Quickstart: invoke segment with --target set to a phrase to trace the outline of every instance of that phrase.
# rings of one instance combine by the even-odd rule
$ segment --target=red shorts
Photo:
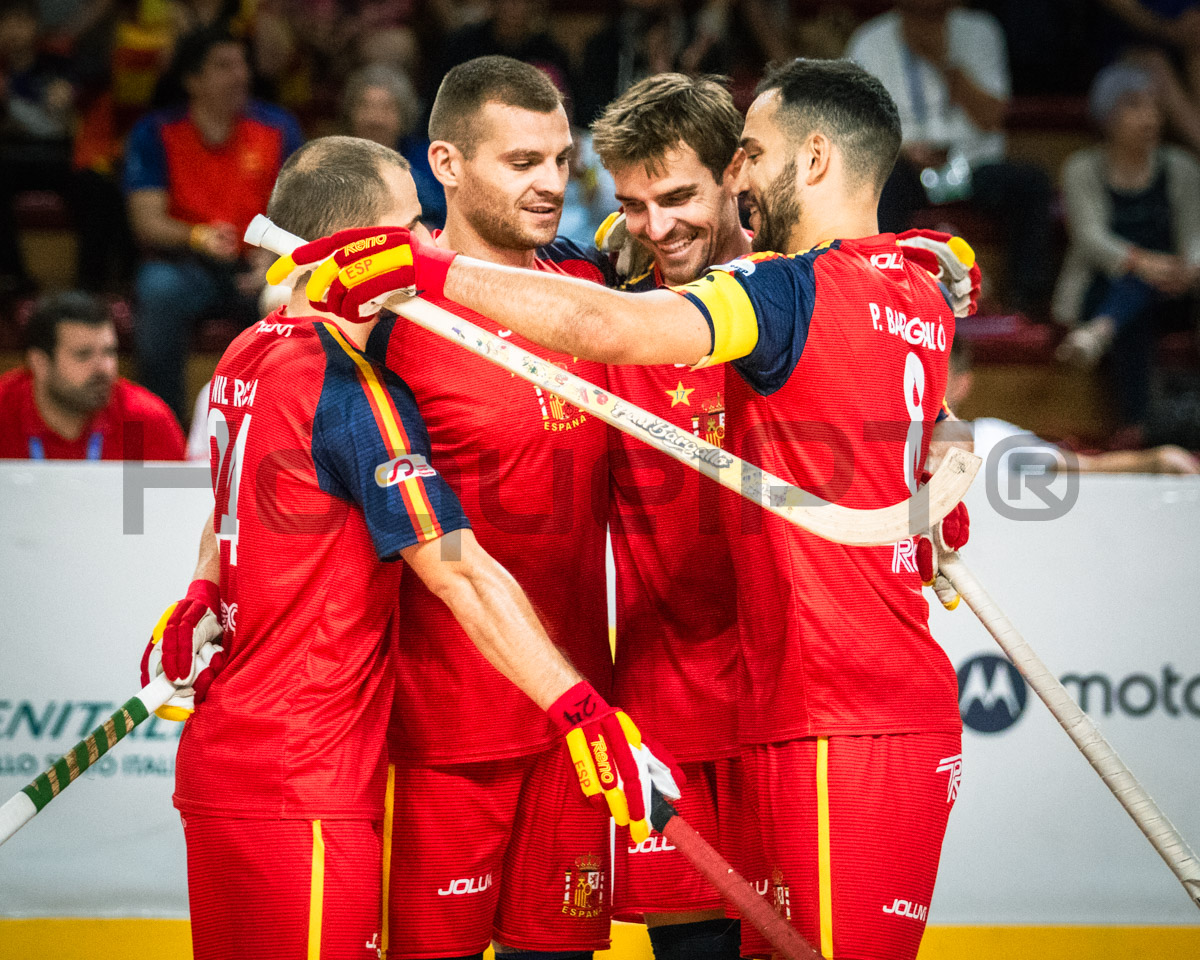
[[[644,914],[651,913],[721,909],[725,904],[719,894],[666,839],[656,832],[640,844],[633,845],[626,831],[617,831],[617,845],[614,858],[614,919],[640,923]],[[732,757],[715,760],[684,762],[680,764],[686,778],[681,798],[675,805],[680,815],[727,859],[736,863],[733,841],[739,831],[733,818],[741,811],[741,758]]]
[[[958,732],[802,739],[748,748],[743,752],[747,826],[759,836],[741,838],[745,874],[822,956],[839,960],[914,960],[924,931],[949,813],[956,798],[961,772],[961,738]],[[767,956],[771,951],[757,931],[742,923],[742,956]]]
[[[514,949],[546,951],[588,951],[608,948],[611,904],[609,817],[586,803],[562,745],[538,754],[503,760],[423,767],[395,767],[390,781],[384,837],[391,840],[389,882],[385,892],[389,916],[385,934],[390,958],[461,956],[481,952],[492,940]]]
[[[351,820],[259,820],[189,815],[182,817],[187,848],[188,881],[194,960],[264,960],[318,957],[322,960],[371,960],[379,946],[381,923],[381,830],[379,822]]]

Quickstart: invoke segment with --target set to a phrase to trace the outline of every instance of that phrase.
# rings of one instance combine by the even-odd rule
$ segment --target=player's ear
[[[52,357],[43,350],[36,347],[31,347],[26,352],[26,363],[35,380],[42,381],[49,375],[53,362]]]
[[[436,179],[445,187],[456,187],[462,175],[462,168],[463,156],[460,150],[453,144],[447,141],[438,140],[431,143],[429,148],[428,155],[430,167]]]
[[[721,179],[721,186],[731,192],[736,192],[736,187],[746,156],[745,152],[740,146],[735,152],[733,157],[723,172]]]
[[[832,160],[833,145],[829,138],[821,131],[814,131],[807,139],[802,149],[799,174],[803,183],[809,186],[815,185],[824,179],[829,172]]]

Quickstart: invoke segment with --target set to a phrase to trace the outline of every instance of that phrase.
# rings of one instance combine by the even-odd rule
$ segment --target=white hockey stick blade
[[[980,459],[962,449],[952,448],[928,483],[911,498],[888,507],[858,510],[827,502],[638,407],[481,328],[451,312],[419,298],[394,297],[386,308],[535,384],[669,456],[689,466],[789,522],[827,540],[850,545],[887,545],[927,531],[961,501],[981,465]],[[245,233],[247,243],[256,243],[280,256],[291,253],[303,241],[258,215]]]
[[[1200,908],[1200,860],[1087,715],[1048,669],[987,592],[957,553],[947,553],[939,560],[939,570],[952,584],[1034,691],[1040,698],[1182,884],[1192,902]]]
[[[138,693],[123,704],[100,725],[28,785],[0,806],[0,846],[10,838],[120,740],[175,695],[177,689],[165,675],[159,675]],[[206,643],[197,654],[203,663],[208,665],[217,648],[211,643]]]

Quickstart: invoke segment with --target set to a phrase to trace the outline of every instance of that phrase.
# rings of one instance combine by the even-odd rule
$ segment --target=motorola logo
[[[971,729],[984,734],[1000,733],[1014,725],[1024,712],[1028,692],[1024,681],[1015,667],[1006,659],[998,655],[984,654],[972,657],[960,665],[957,671],[960,713],[964,724]]]

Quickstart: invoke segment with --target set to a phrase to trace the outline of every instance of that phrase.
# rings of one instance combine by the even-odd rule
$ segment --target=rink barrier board
[[[1037,957],[1041,960],[1098,960],[1119,955],[1124,960],[1167,960],[1200,955],[1200,926],[1105,927],[1101,926],[1018,926],[984,927],[934,926],[927,929],[918,960],[1010,960],[1014,957]],[[52,955],[58,960],[125,960],[132,956],[153,956],[162,960],[188,960],[191,956],[189,923],[185,920],[136,919],[0,919],[0,960],[25,960]],[[616,922],[613,927],[613,950],[596,953],[597,960],[651,960],[652,954],[644,926]],[[493,960],[489,949],[484,960]]]

